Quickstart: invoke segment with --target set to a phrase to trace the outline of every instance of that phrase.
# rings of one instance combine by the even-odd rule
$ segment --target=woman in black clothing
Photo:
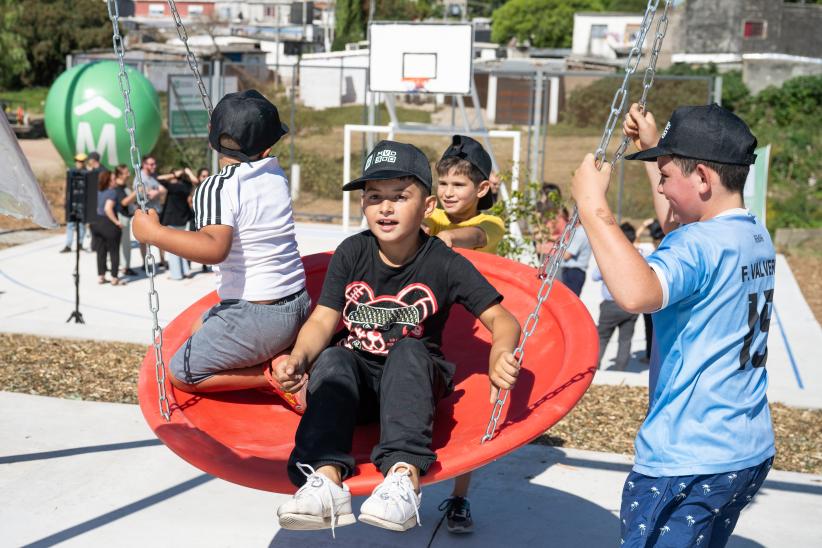
[[[97,267],[100,285],[107,282],[105,277],[107,253],[111,262],[111,285],[118,285],[122,282],[118,275],[120,243],[122,231],[122,226],[117,215],[123,210],[119,202],[113,179],[110,172],[103,171],[99,174],[98,185],[97,218],[91,225],[93,240],[93,247],[97,254]]]
[[[189,203],[189,198],[194,187],[184,169],[178,169],[170,174],[159,176],[158,180],[167,190],[167,195],[163,210],[160,217],[160,221],[162,225],[181,230],[187,230],[189,221],[193,218],[193,213]],[[166,251],[166,259],[168,266],[170,280],[180,280],[191,277],[188,261]]]

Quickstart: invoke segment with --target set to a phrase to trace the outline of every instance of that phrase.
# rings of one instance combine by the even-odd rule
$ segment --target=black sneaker
[[[71,248],[67,246],[62,249],[61,249],[59,253],[67,253],[71,252]]]
[[[439,510],[446,512],[447,528],[449,533],[458,534],[464,534],[473,532],[473,521],[471,517],[470,504],[467,498],[454,496],[443,501],[439,506]]]
[[[137,274],[138,273],[134,270],[130,268],[126,268],[123,272],[125,275],[130,276],[136,276]]]

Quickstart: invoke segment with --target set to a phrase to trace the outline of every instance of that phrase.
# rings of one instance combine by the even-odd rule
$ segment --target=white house
[[[640,30],[643,14],[616,13],[606,12],[601,13],[591,12],[582,12],[574,14],[574,23],[572,43],[572,55],[582,57],[598,57],[608,59],[615,59],[628,54],[636,38],[636,33]]]
[[[364,104],[366,100],[366,87],[369,58],[369,49],[333,52],[303,55],[300,67],[299,96],[305,106],[317,109],[342,106],[349,104]]]

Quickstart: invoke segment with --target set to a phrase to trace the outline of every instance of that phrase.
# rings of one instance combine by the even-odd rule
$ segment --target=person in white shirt
[[[173,357],[169,365],[171,383],[182,390],[205,392],[271,387],[280,394],[277,384],[270,381],[270,360],[290,348],[309,311],[310,300],[305,288],[305,275],[297,246],[290,193],[285,175],[276,158],[268,156],[272,146],[289,130],[280,120],[276,107],[254,89],[226,95],[213,110],[209,139],[211,145],[220,155],[220,172],[206,179],[197,189],[192,201],[196,232],[161,226],[156,212],[136,212],[133,223],[135,237],[142,242],[156,246],[178,256],[198,263],[215,265],[220,302],[205,314],[202,325]],[[295,397],[289,394],[285,398],[296,411],[302,411]]]

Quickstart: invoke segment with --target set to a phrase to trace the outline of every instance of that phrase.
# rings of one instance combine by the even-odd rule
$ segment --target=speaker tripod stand
[[[67,324],[73,320],[77,323],[84,324],[85,322],[82,314],[79,309],[79,304],[80,300],[79,293],[79,282],[80,276],[79,272],[80,252],[82,244],[82,241],[80,237],[82,223],[79,221],[75,221],[75,237],[76,241],[74,278],[75,284],[75,309],[70,315],[66,321]]]

